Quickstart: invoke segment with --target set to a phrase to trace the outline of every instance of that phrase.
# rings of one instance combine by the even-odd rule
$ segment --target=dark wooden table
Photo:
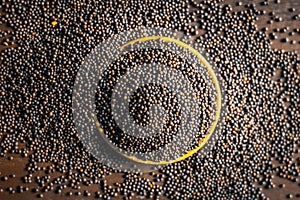
[[[277,39],[271,41],[272,48],[287,51],[295,51],[300,54],[300,20],[293,20],[296,15],[300,14],[300,0],[283,0],[279,3],[273,0],[269,0],[269,6],[264,6],[260,4],[264,0],[257,1],[253,1],[259,10],[265,10],[265,15],[259,17],[259,20],[256,22],[258,30],[263,30],[267,27],[266,35],[268,35],[276,29],[280,30],[285,28],[289,30],[285,32],[280,32],[274,33],[277,35]],[[8,160],[8,156],[0,159],[0,177],[8,176],[8,180],[4,181],[0,180],[0,189],[4,190],[9,187],[15,187],[19,185],[25,185],[21,179],[25,173],[25,166],[27,163],[27,158],[14,155],[13,160]],[[276,187],[272,189],[263,189],[266,196],[273,200],[281,199],[285,199],[287,194],[300,191],[300,182],[296,182],[294,183],[275,176],[274,181]],[[10,193],[5,191],[0,193],[0,200],[11,200],[15,199],[30,200],[36,198],[36,194],[30,191],[22,193],[8,194]],[[69,190],[64,190],[64,194],[54,194],[54,192],[50,192],[44,193],[44,199],[93,199],[93,192],[90,198],[81,196],[79,197],[74,196],[70,197],[65,196],[65,192]],[[222,4],[230,4],[235,11],[244,9],[243,5],[239,6],[235,3],[239,2],[235,0],[225,0]],[[122,174],[114,174],[107,177],[108,183],[120,182],[122,178]],[[99,185],[94,185],[91,187],[82,186],[82,191],[86,189],[90,191],[95,191],[99,190]],[[276,16],[282,17],[283,21],[277,23],[269,14],[270,12],[274,12]],[[4,39],[3,37],[0,41],[0,51],[11,46],[7,46],[3,43]],[[49,163],[43,163],[40,167],[47,167]],[[52,173],[51,177],[59,176],[59,173]],[[285,184],[285,188],[279,188],[278,184]],[[8,29],[4,25],[0,25],[0,29]],[[36,175],[42,176],[44,172],[38,172]],[[284,38],[288,38],[288,42],[283,42]],[[291,12],[291,8],[295,8],[295,12]],[[299,158],[300,155],[295,155],[295,158]],[[291,35],[291,31],[296,34]],[[28,185],[35,186],[34,183]],[[300,71],[300,67],[298,64],[298,68]],[[15,177],[11,177],[14,173]],[[145,174],[146,178],[147,174]]]

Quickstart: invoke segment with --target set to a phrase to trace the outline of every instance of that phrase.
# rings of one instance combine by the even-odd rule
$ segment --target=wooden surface
[[[260,30],[266,27],[268,28],[267,35],[275,31],[273,29],[289,27],[289,30],[285,33],[277,33],[278,39],[271,41],[272,48],[281,49],[288,51],[295,51],[300,53],[300,33],[295,33],[292,37],[289,33],[300,28],[300,20],[291,20],[295,15],[300,14],[300,0],[281,0],[281,3],[277,4],[272,0],[270,0],[269,6],[260,6],[260,1],[253,1],[259,10],[265,10],[266,12],[265,16],[260,16],[257,22],[257,29]],[[4,190],[9,187],[15,187],[19,185],[25,185],[21,179],[25,173],[25,170],[27,159],[19,156],[14,155],[14,159],[11,161],[8,160],[9,153],[6,157],[0,159],[0,177],[8,176],[8,180],[4,181],[0,180],[0,189]],[[276,188],[264,190],[265,195],[273,200],[280,199],[285,199],[287,194],[296,192],[300,190],[299,182],[292,183],[292,182],[276,177],[275,176],[274,181]],[[35,198],[37,193],[30,192],[11,194],[5,191],[0,193],[0,200],[7,200],[20,199],[27,200]],[[74,196],[70,197],[65,196],[65,192],[69,190],[64,190],[63,194],[54,194],[54,192],[50,192],[44,193],[44,199],[93,199],[93,192],[91,197],[84,197],[82,196],[78,197]],[[121,182],[122,178],[122,174],[115,174],[105,178],[111,183],[116,182]],[[282,17],[283,21],[270,23],[271,17],[268,13],[275,12],[277,16]],[[222,4],[231,4],[235,10],[240,10],[244,9],[243,6],[236,6],[237,1],[231,0],[227,0]],[[91,187],[82,186],[82,190],[87,189],[90,191],[99,191],[99,185],[94,185]],[[0,41],[0,51],[8,47],[3,44],[3,37]],[[289,38],[289,41],[295,40],[296,44],[291,44],[290,42],[282,42],[280,41],[285,38]],[[287,186],[282,189],[277,186],[283,183]],[[290,8],[295,8],[296,12],[290,12]],[[57,173],[50,175],[54,177],[61,175]],[[1,25],[0,29],[6,29],[5,25]],[[27,186],[31,186],[38,187],[32,183]],[[35,175],[42,175],[43,172],[39,172]],[[13,174],[17,175],[13,178],[9,176]],[[46,167],[48,163],[46,163],[41,167]],[[295,158],[300,156],[295,154]],[[300,71],[300,66],[298,66],[298,67]]]

